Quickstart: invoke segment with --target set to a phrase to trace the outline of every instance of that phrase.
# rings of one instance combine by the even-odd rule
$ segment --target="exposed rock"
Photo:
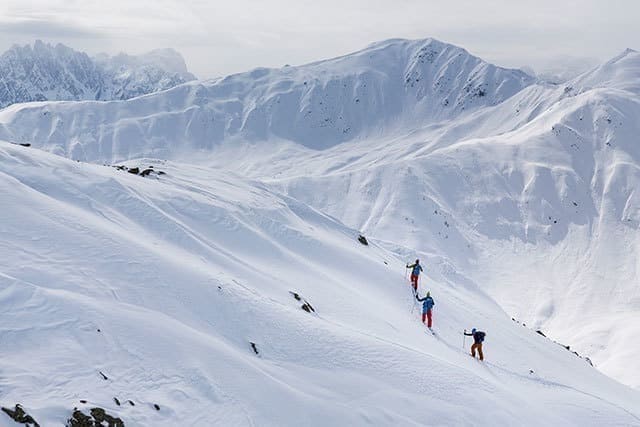
[[[8,408],[4,407],[1,408],[3,412],[4,412],[17,423],[23,424],[30,427],[39,427],[39,425],[31,416],[26,413],[20,404],[16,404],[14,409],[12,410]]]
[[[290,294],[298,301],[301,301],[301,298],[299,294],[295,292],[291,291],[290,290]]]
[[[561,346],[568,351],[572,352],[573,354],[582,359],[583,359],[592,366],[593,366],[593,364],[591,360],[587,357],[583,357],[577,352],[571,349],[570,345],[565,345],[558,342],[549,338],[540,330],[535,330],[536,333],[550,340],[556,344]],[[521,323],[516,319],[512,317],[511,320],[515,322],[519,324]],[[522,323],[522,326],[526,327],[526,324]]]
[[[250,342],[251,347],[257,356],[258,354],[259,356],[259,352],[255,343],[254,342]]]
[[[148,167],[141,171],[140,172],[141,167],[134,167],[130,168],[126,166],[122,165],[115,165],[112,166],[118,170],[126,171],[132,174],[135,174],[144,177],[148,176],[154,173],[158,175],[165,175],[166,173],[162,171],[157,171],[151,166]]]
[[[106,413],[104,409],[96,407],[90,410],[90,415],[86,415],[79,410],[75,409],[71,418],[67,419],[66,427],[124,427],[124,422],[119,418],[117,418]]]
[[[71,418],[67,420],[66,427],[93,427],[94,425],[92,418],[84,414],[80,411],[75,408]]]
[[[301,306],[302,309],[308,313],[315,312],[315,310],[309,302],[305,299],[301,297],[298,293],[293,291],[289,291],[296,301],[304,302]]]

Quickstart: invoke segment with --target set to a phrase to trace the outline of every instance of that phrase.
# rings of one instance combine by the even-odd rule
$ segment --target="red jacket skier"
[[[423,270],[422,266],[419,263],[419,259],[416,259],[415,263],[411,265],[406,264],[406,268],[411,268],[412,270],[411,275],[410,277],[412,286],[414,290],[414,292],[417,292],[418,284],[418,279],[420,274]]]

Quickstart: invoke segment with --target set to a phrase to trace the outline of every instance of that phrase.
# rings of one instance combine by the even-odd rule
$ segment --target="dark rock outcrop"
[[[4,412],[12,419],[17,423],[23,424],[30,427],[39,427],[39,424],[28,414],[24,410],[20,404],[16,404],[14,410],[4,407],[1,408],[3,412]]]
[[[72,417],[67,420],[66,427],[124,427],[125,425],[121,419],[107,414],[104,409],[96,407],[91,409],[90,410],[90,415],[85,415],[82,411],[75,409],[72,415]]]

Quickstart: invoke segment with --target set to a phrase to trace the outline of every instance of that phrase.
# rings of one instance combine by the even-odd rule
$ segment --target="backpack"
[[[483,332],[476,332],[476,334],[475,334],[478,340],[478,342],[483,342],[486,334]]]

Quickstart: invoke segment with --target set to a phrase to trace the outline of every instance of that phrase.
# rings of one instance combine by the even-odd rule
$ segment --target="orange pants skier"
[[[479,357],[479,361],[480,359],[482,361],[484,358],[483,359],[482,343],[474,343],[471,347],[471,355],[475,358],[476,349],[477,349]]]
[[[467,333],[465,329],[464,334],[466,336],[473,336],[474,342],[471,348],[471,355],[475,358],[476,349],[478,352],[479,358],[482,362],[483,358],[484,360],[482,348],[482,344],[485,338],[486,334],[485,332],[479,331],[474,328],[470,332],[472,333]]]

